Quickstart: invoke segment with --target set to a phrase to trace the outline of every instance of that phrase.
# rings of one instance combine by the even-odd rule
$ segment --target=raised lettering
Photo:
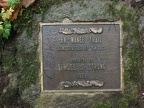
[[[66,37],[59,39],[61,40],[61,44],[66,44],[67,42],[67,41]]]
[[[89,37],[90,43],[100,43],[98,44],[102,43],[102,37],[96,37],[92,36],[94,37]]]
[[[72,64],[58,64],[58,70],[61,71],[75,71],[76,70],[74,65]]]
[[[106,67],[105,63],[89,63],[88,69],[93,71],[96,70],[105,70],[106,68]]]
[[[87,77],[86,73],[79,73],[78,78],[81,79],[85,79]]]
[[[71,43],[74,44],[84,44],[85,42],[85,37],[71,37]]]

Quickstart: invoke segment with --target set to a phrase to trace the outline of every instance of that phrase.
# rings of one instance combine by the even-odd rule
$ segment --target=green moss
[[[123,6],[119,9],[117,9],[117,5],[115,5],[115,2],[112,2],[107,10],[113,18],[113,20],[122,20],[123,24],[124,38],[124,42],[122,49],[123,47],[123,55],[125,58],[126,64],[123,66],[127,66],[124,68],[125,70],[125,82],[127,82],[127,78],[128,76],[130,80],[137,83],[141,79],[140,74],[143,59],[144,59],[142,55],[143,55],[141,50],[141,46],[139,40],[140,37],[138,29],[138,13],[134,10],[128,10],[127,11],[126,6]]]
[[[2,94],[0,100],[1,104],[5,105],[6,108],[13,108],[11,107],[15,108],[17,106],[18,107],[22,107],[20,106],[27,108],[32,108],[32,106],[27,103],[25,103],[25,102],[21,100],[20,93],[18,88],[12,88],[12,87],[8,89],[7,92]]]
[[[27,60],[23,62],[25,63],[23,68],[21,70],[21,74],[23,74],[19,76],[19,87],[21,91],[28,87],[32,84],[36,84],[38,82],[39,78],[39,69],[40,69],[39,65],[39,61],[38,60],[32,61],[34,60]]]
[[[71,15],[74,15],[74,11],[72,9],[70,12]]]
[[[114,2],[110,4],[109,7],[106,12],[108,12],[111,17],[113,21],[122,20],[123,24],[123,31],[124,37],[122,49],[123,56],[124,70],[124,80],[125,86],[124,93],[119,95],[120,96],[114,96],[118,94],[116,94],[111,96],[106,100],[109,100],[111,106],[110,107],[114,108],[116,107],[121,108],[125,108],[140,107],[139,104],[140,104],[139,99],[135,99],[138,94],[138,88],[137,86],[138,82],[144,83],[142,81],[142,72],[141,70],[143,66],[143,62],[144,58],[142,50],[142,46],[140,44],[140,37],[138,27],[138,21],[139,17],[138,12],[137,12],[134,10],[129,10],[124,6],[123,6],[119,9],[117,9],[117,5],[119,5]],[[108,101],[102,101],[101,103],[97,103],[95,104],[97,108],[102,107],[106,108],[108,104],[108,108],[109,106],[110,105],[106,102]]]
[[[97,15],[97,13],[93,13],[92,16],[92,17],[96,17]]]
[[[25,41],[30,41],[29,44],[22,44],[18,43],[18,46],[14,39],[15,44],[13,44],[5,48],[3,57],[4,55],[3,61],[4,71],[6,74],[15,73],[17,74],[17,85],[16,85],[13,87],[9,87],[5,94],[4,92],[0,98],[2,103],[8,107],[8,106],[15,105],[23,101],[20,99],[22,92],[32,84],[35,84],[39,82],[40,62],[37,54],[38,42],[35,41],[38,41],[33,38],[38,39],[32,36],[33,34],[34,28],[37,32],[38,26],[38,22],[34,23],[35,22],[33,19],[34,15],[36,14],[40,14],[44,15],[43,13],[47,10],[54,4],[62,4],[63,0],[37,0],[33,5],[26,9],[23,8],[23,14],[17,18],[18,19],[13,22],[12,23],[12,28],[15,33],[16,30],[16,36],[20,35],[25,31],[22,31],[26,29],[27,35],[28,36],[23,38],[25,38]],[[24,40],[20,41],[23,42],[23,41]]]
[[[14,47],[18,44],[13,45],[13,47],[8,47],[4,50],[3,61],[4,71],[6,74],[10,74],[11,73],[15,75],[16,75],[15,80],[18,81],[14,83],[16,84],[11,84],[13,82],[10,82],[10,86],[8,88],[6,92],[1,95],[0,99],[2,103],[3,104],[7,106],[15,105],[21,103],[19,102],[23,102],[21,104],[25,103],[21,100],[21,95],[24,90],[29,87],[33,84],[34,85],[38,83],[39,81],[40,64],[39,59],[37,56],[37,49],[38,45],[33,43],[33,45],[29,46],[29,48],[26,47],[28,46],[19,45],[18,47]],[[13,52],[15,48],[15,50],[17,51]]]
[[[1,101],[3,104],[10,105],[16,104],[19,97],[18,94],[19,96],[18,89],[16,88],[11,88],[7,90],[7,93],[3,94],[2,93],[1,100]]]
[[[46,108],[50,102],[53,97],[52,95],[44,94],[43,95],[42,94],[38,100],[37,99],[37,104],[36,108]]]
[[[10,47],[6,46],[8,47],[4,49],[6,50],[3,51],[3,56],[4,56],[2,60],[2,61],[4,68],[4,73],[7,74],[13,73],[16,72],[17,68],[16,63],[17,65],[18,60],[19,59],[15,57],[16,49],[15,47]]]
[[[32,36],[32,31],[33,27],[38,27],[38,25],[36,25],[34,26],[32,22],[33,22],[32,20],[34,16],[34,14],[42,14],[43,18],[41,19],[44,19],[44,15],[43,13],[47,11],[52,5],[57,4],[61,4],[65,1],[63,0],[37,0],[33,5],[23,10],[23,14],[22,15],[18,17],[18,19],[13,22],[12,21],[12,25],[15,32],[16,30],[18,34],[21,34],[24,28],[26,28],[27,32],[27,36],[30,37]]]
[[[87,8],[88,7],[86,3],[83,3],[83,7]]]
[[[27,49],[23,48],[17,48],[21,51],[18,52],[21,52],[20,55],[15,56],[10,54],[6,59],[5,57],[4,63],[5,69],[6,69],[8,73],[18,72],[19,74],[18,80],[19,79],[18,85],[19,83],[19,88],[22,90],[27,87],[31,84],[36,83],[39,77],[39,71],[40,67],[39,66],[40,64],[38,59],[36,60],[35,61],[37,49],[37,45],[35,45],[34,48],[30,48],[29,52]],[[33,22],[35,21],[32,20],[34,16],[34,14],[43,14],[48,8],[54,4],[62,4],[63,0],[37,0],[33,5],[28,8],[24,10],[22,16],[19,16],[18,19],[14,21],[12,25],[13,25],[13,30],[16,31],[17,31],[17,35],[19,35],[24,31],[22,30],[26,29],[27,35],[27,37],[31,38],[33,33],[32,34],[33,29],[37,28],[38,26],[38,24],[33,25]],[[15,67],[12,66],[15,65]]]
[[[125,89],[124,93],[115,92],[114,94],[114,92],[110,93],[109,97],[103,98],[105,99],[97,100],[96,101],[93,105],[93,108],[136,108],[134,107],[138,108],[137,107],[139,108],[139,101],[140,100],[136,99],[136,96],[138,93],[137,85],[133,84],[135,83],[131,83],[125,87]]]
[[[108,102],[101,102],[103,101],[100,102],[93,105],[93,108],[112,108],[112,106],[111,102],[107,101]]]

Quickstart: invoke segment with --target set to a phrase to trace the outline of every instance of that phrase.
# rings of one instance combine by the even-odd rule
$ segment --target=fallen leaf
[[[3,9],[2,7],[1,13],[4,13],[5,11],[4,7]]]
[[[2,17],[3,20],[10,19],[11,16],[13,11],[15,11],[11,8],[10,8],[6,11],[3,10]]]
[[[16,6],[15,10],[14,8],[14,13],[13,11],[11,18],[10,16],[10,21],[14,21],[16,18],[17,20],[17,18],[20,12],[21,15],[22,13],[22,2],[20,2],[20,4]]]
[[[22,5],[26,8],[33,4],[35,1],[36,0],[22,0]]]
[[[8,1],[6,0],[0,0],[0,5],[1,7],[8,6]]]
[[[2,15],[2,19],[5,20],[10,18],[11,14],[7,13],[3,13]]]
[[[0,25],[3,24],[3,23],[4,22],[0,21]]]

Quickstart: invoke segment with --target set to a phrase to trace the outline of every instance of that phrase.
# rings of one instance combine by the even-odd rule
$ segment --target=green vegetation
[[[2,12],[0,14],[1,18],[2,16],[3,21],[0,22],[0,36],[4,38],[8,39],[8,38],[10,35],[11,28],[11,24],[9,20],[11,15],[12,15],[13,10],[14,11],[11,7],[9,10],[4,10],[6,9],[2,8]]]
[[[0,6],[2,6],[0,15],[1,19],[0,24],[0,32],[1,40],[3,38],[8,39],[10,35],[11,29],[11,23],[10,23],[14,10],[14,9],[17,5],[18,4],[20,3],[20,0],[7,0],[9,1],[4,1],[4,4]],[[13,16],[16,17],[17,17],[17,15]]]
[[[20,0],[8,0],[8,6],[13,7],[11,8],[16,8],[14,7],[20,3]]]
[[[8,38],[10,34],[11,27],[11,23],[7,20],[6,19],[4,23],[2,22],[0,22],[0,35],[4,38],[8,39]]]

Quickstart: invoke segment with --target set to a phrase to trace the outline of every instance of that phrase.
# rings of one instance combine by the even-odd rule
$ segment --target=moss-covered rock
[[[75,22],[90,21],[88,22],[97,21],[110,21],[114,20],[109,15],[109,13],[106,13],[106,8],[108,8],[109,4],[108,0],[107,2],[96,0],[90,0],[88,1],[84,0],[80,0],[82,1],[68,2],[67,2],[61,5],[62,6],[58,5],[55,5],[48,10],[45,14],[43,22],[62,22],[64,18],[68,18]]]
[[[110,95],[102,93],[99,92],[98,94],[88,94],[72,93],[66,94],[68,93],[64,94],[66,93],[62,94],[46,94],[46,93],[41,95],[41,98],[39,98],[38,103],[38,105],[34,108],[92,108],[94,102],[96,101],[98,102],[104,100],[104,98],[106,98]]]
[[[3,63],[4,73],[8,76],[9,80],[9,84],[3,91],[0,98],[0,104],[2,104],[7,108],[12,108],[16,106],[22,108],[20,107],[29,108],[78,108],[115,108],[115,107],[122,108],[130,108],[135,107],[142,108],[141,99],[136,95],[140,94],[139,97],[141,97],[142,93],[140,93],[138,83],[143,82],[143,72],[141,69],[143,66],[143,56],[141,44],[139,42],[140,39],[138,27],[139,27],[138,23],[139,15],[138,11],[129,6],[128,8],[125,4],[118,2],[118,0],[113,1],[97,0],[74,0],[61,2],[64,0],[37,0],[31,7],[24,11],[22,16],[19,16],[19,19],[13,22],[13,30],[16,31],[16,35],[12,41],[5,46],[3,53]],[[86,94],[72,93],[68,94],[64,93],[63,94],[59,93],[40,93],[40,80],[39,76],[40,70],[39,49],[38,45],[39,33],[39,22],[62,22],[64,18],[65,19],[69,19],[74,22],[84,22],[113,21],[122,20],[124,24],[123,26],[124,42],[123,49],[124,77],[125,87],[123,93],[113,92]],[[51,5],[56,4],[53,6]]]
[[[38,50],[38,30],[34,29],[33,30],[32,36],[28,37],[26,33],[26,30],[24,30],[22,34],[17,37],[14,41],[14,43],[11,47],[7,46],[9,47],[6,46],[4,50],[3,61],[4,70],[5,74],[8,74],[9,79],[10,77],[9,84],[5,89],[1,97],[1,103],[7,107],[8,107],[12,105],[14,106],[15,105],[20,106],[24,105],[24,107],[33,105],[36,98],[40,93],[39,78],[40,66]],[[28,96],[30,101],[28,101]]]

